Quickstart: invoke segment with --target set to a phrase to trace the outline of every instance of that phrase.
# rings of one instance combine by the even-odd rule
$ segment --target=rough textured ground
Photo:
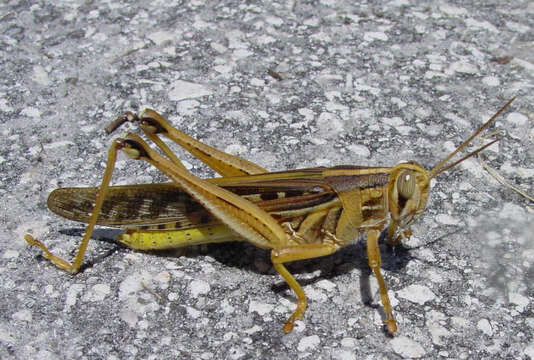
[[[414,237],[401,249],[383,249],[383,267],[400,330],[394,338],[384,335],[375,279],[367,270],[364,241],[326,258],[292,264],[290,268],[303,284],[311,302],[305,317],[292,334],[282,335],[281,326],[294,307],[294,297],[270,265],[268,252],[246,244],[209,245],[178,253],[144,254],[121,248],[112,241],[115,231],[100,229],[90,245],[85,272],[73,276],[57,270],[24,242],[23,233],[31,232],[62,256],[72,257],[84,226],[56,217],[46,209],[46,196],[59,186],[95,186],[100,180],[111,138],[102,129],[120,112],[150,106],[164,113],[179,128],[205,142],[258,163],[271,170],[336,164],[391,165],[410,158],[430,167],[462,141],[513,95],[518,98],[492,128],[503,130],[502,140],[483,154],[487,162],[512,183],[533,194],[534,190],[534,3],[530,1],[361,1],[218,1],[154,2],[62,1],[4,1],[0,7],[0,202],[0,349],[0,358],[43,359],[67,358],[240,359],[390,359],[395,358],[534,359],[534,275],[533,204],[492,179],[475,159],[437,179],[425,216],[413,227]],[[156,170],[121,156],[113,183],[166,181]],[[179,152],[196,175],[210,176],[196,161]]]

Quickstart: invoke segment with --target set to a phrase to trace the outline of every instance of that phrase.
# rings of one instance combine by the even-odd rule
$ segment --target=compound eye
[[[400,174],[397,179],[397,191],[399,196],[405,200],[409,199],[413,196],[416,184],[416,178],[412,171],[407,170],[403,170]]]

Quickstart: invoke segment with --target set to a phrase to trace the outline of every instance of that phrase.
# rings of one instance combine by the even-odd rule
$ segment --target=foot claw
[[[392,335],[396,333],[397,331],[397,325],[395,320],[388,320],[386,323],[386,327],[389,334]]]
[[[295,320],[299,320],[302,319],[303,315],[304,314],[298,313],[293,313],[295,314],[291,315],[284,325],[283,330],[283,332],[287,334],[293,330],[295,325]]]
[[[288,320],[284,325],[283,330],[283,331],[285,334],[290,333],[293,329],[295,324],[294,323],[294,322]]]
[[[74,271],[73,266],[68,262],[52,254],[46,247],[43,243],[37,240],[29,234],[25,234],[24,238],[30,245],[38,247],[43,251],[43,256],[50,261],[59,268],[68,272],[75,274],[78,271]]]

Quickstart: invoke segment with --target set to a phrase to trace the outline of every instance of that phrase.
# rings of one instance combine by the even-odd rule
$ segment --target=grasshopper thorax
[[[392,220],[402,228],[406,227],[422,214],[426,206],[429,189],[430,178],[427,171],[421,166],[415,162],[408,162],[399,164],[393,168],[388,185],[388,193],[389,209]]]

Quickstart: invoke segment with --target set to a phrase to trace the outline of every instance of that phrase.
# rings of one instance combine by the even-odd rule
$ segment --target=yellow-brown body
[[[356,241],[364,234],[367,238],[367,253],[369,264],[377,279],[386,317],[385,321],[389,334],[396,333],[397,327],[387,293],[387,288],[380,271],[379,234],[388,227],[387,241],[396,245],[401,238],[409,236],[408,226],[422,214],[426,206],[431,178],[489,146],[493,142],[449,165],[445,164],[494,120],[512,102],[510,101],[458,148],[428,172],[415,162],[402,163],[392,167],[339,166],[331,168],[314,168],[270,173],[261,167],[236,156],[227,154],[200,142],[177,130],[155,111],[146,109],[138,115],[128,113],[121,120],[137,121],[147,137],[163,152],[164,156],[150,148],[145,141],[132,133],[114,141],[109,151],[106,170],[100,188],[65,188],[52,191],[47,204],[53,212],[69,219],[88,223],[86,232],[74,261],[70,263],[52,254],[45,245],[28,234],[24,237],[30,244],[40,247],[46,257],[59,267],[72,273],[79,271],[90,236],[96,224],[125,228],[125,232],[117,239],[130,248],[144,250],[173,248],[204,243],[245,240],[261,248],[270,249],[272,264],[298,297],[297,308],[285,324],[284,333],[292,330],[295,320],[302,318],[307,305],[305,293],[283,264],[288,262],[328,255]],[[109,186],[118,150],[122,150],[132,158],[146,161],[157,168],[172,180],[168,183],[119,186]],[[160,138],[160,133],[177,143],[221,175],[221,178],[201,179],[190,173],[176,156]]]
[[[293,245],[323,243],[326,237],[340,247],[352,244],[365,234],[367,228],[383,229],[387,225],[391,206],[398,215],[397,199],[390,205],[389,198],[396,195],[388,189],[395,189],[394,181],[401,169],[421,169],[417,164],[402,164],[392,168],[380,168],[349,166],[338,166],[334,168],[315,168],[246,176],[208,179],[213,183],[238,195],[260,207],[287,229],[288,234],[287,243]],[[190,196],[172,183],[116,186],[109,187],[96,224],[125,228],[127,233],[119,235],[118,241],[133,249],[170,249],[178,247],[206,243],[244,240],[223,224]],[[87,223],[99,188],[62,188],[53,191],[48,198],[49,209],[62,217]],[[427,186],[418,198],[418,208],[424,208],[428,190]],[[275,248],[275,243],[261,242],[253,245],[268,249]]]

